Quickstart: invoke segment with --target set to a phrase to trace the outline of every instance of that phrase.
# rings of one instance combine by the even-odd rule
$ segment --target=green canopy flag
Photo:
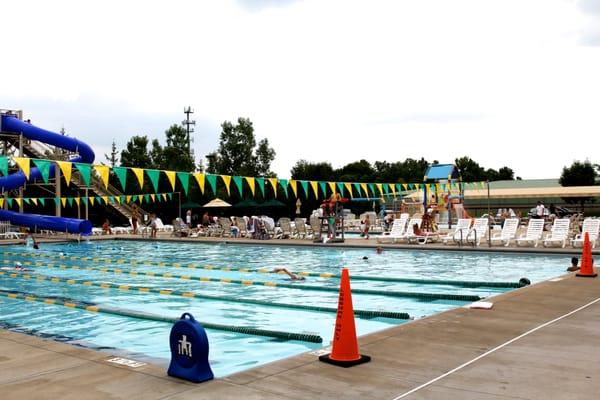
[[[126,189],[126,184],[127,168],[125,167],[112,167],[113,171],[117,176],[120,182],[121,186],[124,192]]]
[[[138,195],[132,195],[131,200],[131,202],[137,202],[138,200]]]
[[[396,183],[396,193],[401,193],[402,191],[402,185],[400,183]]]
[[[177,172],[176,174],[184,190],[185,195],[187,196],[188,194],[190,173],[186,172]]]
[[[243,183],[243,178],[240,176],[233,176],[232,178],[236,186],[237,187],[241,198],[243,197],[242,189]]]
[[[145,202],[147,203],[149,202],[149,198],[150,198],[149,194],[144,194],[143,197]]]
[[[279,182],[284,191],[285,197],[288,198],[288,187],[289,181],[286,179],[279,179]]]
[[[58,206],[60,205],[60,198],[58,197],[54,197],[54,201],[57,207]]]
[[[340,182],[336,182],[337,187],[342,197],[344,196],[344,183]]]
[[[88,203],[88,197],[83,197],[81,198],[83,202],[87,207]]]
[[[4,156],[0,156],[0,172],[4,175],[2,176],[7,176],[8,174],[8,157]]]
[[[173,193],[167,193],[167,198],[168,196],[169,201],[171,201],[173,196]]]
[[[212,175],[206,174],[205,177],[205,179],[209,184],[212,190],[214,195],[218,194],[217,193],[216,188],[216,183],[217,177],[216,175]]]
[[[115,203],[115,199],[114,196],[109,196],[108,198],[110,203],[113,204]]]
[[[324,182],[320,181],[319,184],[321,190],[323,194],[324,198],[327,198],[326,187],[326,182]]]
[[[359,183],[353,183],[353,185],[355,189],[359,196],[360,198],[361,194],[361,188]],[[367,196],[368,198],[368,193]]]
[[[7,198],[6,200],[9,208],[11,208],[13,203],[13,199],[11,198]]]
[[[383,184],[382,186],[384,194],[387,195],[389,194],[389,185],[387,184]]]
[[[51,162],[52,161],[44,160],[33,159],[33,161],[36,166],[40,172],[42,176],[43,181],[47,184],[48,182],[50,170]]]
[[[158,184],[159,180],[160,172],[159,170],[150,169],[146,169],[145,171],[151,182],[154,190],[154,194],[158,192]]]
[[[308,200],[309,197],[308,188],[308,181],[300,181],[302,187],[305,194],[305,196]]]
[[[256,183],[257,182],[262,194],[263,198],[265,197],[265,179],[263,178],[255,178]]]
[[[73,206],[73,197],[67,197],[67,199],[69,206]]]
[[[30,198],[23,198],[23,199],[25,203],[30,205],[31,203]]]
[[[90,186],[91,172],[91,165],[89,164],[78,163],[74,163],[76,166],[85,185],[89,187]]]
[[[100,196],[96,196],[96,201],[99,205],[102,204],[102,198]]]
[[[372,193],[373,193],[373,197],[377,197],[377,193],[376,191],[375,184],[373,183],[369,183],[368,186]],[[369,197],[369,194],[367,194],[367,197]]]

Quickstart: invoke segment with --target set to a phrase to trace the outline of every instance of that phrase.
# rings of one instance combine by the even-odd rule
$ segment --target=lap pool
[[[170,357],[168,339],[172,323],[161,319],[178,317],[185,312],[193,314],[197,320],[206,323],[210,347],[210,363],[216,376],[221,377],[266,363],[329,345],[333,333],[341,267],[350,270],[357,334],[363,335],[407,322],[411,318],[419,318],[463,305],[475,300],[514,289],[520,278],[525,277],[534,283],[564,274],[568,256],[421,250],[387,250],[377,255],[373,249],[243,245],[227,243],[184,243],[117,240],[61,244],[43,244],[39,251],[22,246],[1,246],[2,268],[0,272],[0,327],[31,333],[166,365]],[[305,281],[290,281],[286,275],[272,273],[272,269],[282,267],[305,276]],[[16,262],[23,264],[27,271],[16,272],[12,269]],[[100,313],[85,308],[100,307]],[[242,329],[222,329],[223,325]],[[118,311],[107,314],[103,309]]]

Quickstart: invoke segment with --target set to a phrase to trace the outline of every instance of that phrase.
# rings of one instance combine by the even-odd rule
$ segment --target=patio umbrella
[[[251,199],[245,199],[235,204],[233,207],[240,208],[254,208],[259,206],[259,204],[253,200]]]
[[[229,207],[232,205],[218,198],[216,198],[203,205],[204,208],[212,208],[225,207]]]
[[[182,204],[181,203],[181,208],[186,209],[200,208],[203,206],[199,204],[192,201],[188,201]]]
[[[284,203],[278,200],[274,199],[269,199],[271,200],[266,201],[258,206],[261,208],[278,207],[284,207],[288,206]]]

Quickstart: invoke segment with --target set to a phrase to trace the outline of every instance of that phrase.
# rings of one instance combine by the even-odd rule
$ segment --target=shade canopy
[[[286,204],[278,200],[274,199],[272,199],[265,201],[266,202],[260,204],[259,207],[263,208],[274,207],[284,207],[287,205]]]
[[[239,208],[249,208],[258,207],[259,205],[257,202],[251,199],[245,199],[235,204],[234,207]]]
[[[181,208],[187,209],[198,208],[202,207],[202,205],[194,202],[192,201],[188,201],[182,204],[181,203]]]
[[[230,207],[232,205],[218,198],[216,198],[203,205],[203,207],[208,208],[226,207]]]

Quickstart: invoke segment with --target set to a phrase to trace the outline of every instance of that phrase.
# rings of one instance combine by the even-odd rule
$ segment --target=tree
[[[292,167],[291,174],[291,178],[297,180],[316,180],[327,181],[334,180],[334,171],[331,164],[325,162],[317,163],[311,163],[305,160],[300,160]]]
[[[504,166],[498,170],[498,180],[514,180],[514,172],[511,168]]]
[[[371,182],[374,178],[376,174],[376,171],[367,160],[362,159],[359,161],[353,162],[348,164],[341,168],[334,171],[334,179],[339,181],[348,182]]]
[[[464,157],[459,158],[455,159],[455,164],[459,171],[461,175],[464,182],[473,182],[482,181],[487,179],[487,175],[485,170],[477,163],[465,155]]]
[[[185,129],[179,125],[172,125],[165,133],[166,141],[166,145],[159,154],[160,145],[153,143],[153,150],[156,154],[157,160],[160,159],[159,169],[178,171],[195,171],[195,165],[191,154],[188,152],[187,141],[187,133]]]
[[[209,154],[207,172],[212,173],[228,175],[255,176],[263,176],[271,173],[270,168],[271,161],[275,159],[275,151],[268,144],[268,140],[264,139],[260,142],[258,148],[256,148],[256,141],[252,122],[247,118],[239,117],[236,126],[228,121],[223,122],[220,138],[220,142],[218,150]]]
[[[575,161],[573,163],[570,167],[564,167],[559,182],[561,185],[566,187],[571,186],[589,186],[596,185],[596,180],[597,174],[593,165],[587,160],[585,162]],[[594,199],[590,197],[572,197],[563,199],[568,203],[580,203],[583,211],[585,201],[589,201]]]
[[[270,170],[271,163],[275,158],[275,153],[274,149],[270,148],[269,145],[268,139],[265,138],[260,141],[256,150],[257,168],[257,175],[268,176],[276,176],[276,174]]]
[[[114,142],[114,138],[111,145],[111,151],[110,155],[105,154],[104,156],[109,163],[111,167],[115,167],[118,164],[119,160],[118,153],[115,141]]]
[[[121,151],[121,165],[126,167],[147,168],[153,168],[152,160],[148,152],[147,146],[148,144],[148,136],[133,136],[128,142],[125,149]]]

